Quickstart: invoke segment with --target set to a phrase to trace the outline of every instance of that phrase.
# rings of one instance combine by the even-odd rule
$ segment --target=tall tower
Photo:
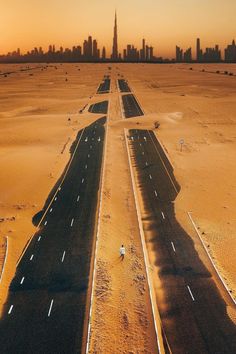
[[[112,55],[112,59],[114,60],[118,60],[118,46],[117,29],[117,15],[115,11],[115,16],[114,31],[113,42]]]
[[[197,38],[196,45],[196,61],[199,62],[200,62],[202,58],[201,59],[202,55],[200,43],[200,39],[198,38]]]

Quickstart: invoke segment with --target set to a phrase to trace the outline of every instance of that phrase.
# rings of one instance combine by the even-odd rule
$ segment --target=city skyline
[[[232,0],[211,0],[207,2],[200,0],[197,3],[193,0],[179,0],[178,4],[173,0],[169,0],[165,2],[150,0],[136,2],[132,0],[120,0],[117,8],[119,23],[119,48],[121,52],[129,42],[138,47],[141,39],[146,37],[161,57],[171,58],[175,57],[175,47],[176,43],[185,48],[191,46],[195,56],[195,38],[201,38],[203,47],[211,47],[213,42],[217,42],[222,49],[235,37],[234,16],[236,9],[236,3]],[[116,1],[110,0],[99,1],[93,0],[92,4],[84,1],[67,0],[36,1],[23,0],[19,3],[15,0],[2,0],[0,28],[2,35],[0,39],[0,52],[5,53],[14,50],[19,47],[25,52],[36,46],[47,48],[52,42],[58,47],[71,47],[77,43],[82,43],[82,39],[88,37],[89,33],[107,48],[107,56],[112,54],[111,29],[113,22],[114,10],[117,6]]]

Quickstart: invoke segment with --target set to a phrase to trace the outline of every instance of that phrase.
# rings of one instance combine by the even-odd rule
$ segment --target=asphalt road
[[[149,237],[146,241],[152,244],[152,248],[155,255],[155,263],[158,268],[158,275],[160,282],[157,291],[157,302],[160,312],[167,353],[182,354],[231,354],[236,353],[236,327],[227,315],[227,306],[235,306],[223,286],[220,287],[221,294],[215,284],[217,275],[213,268],[209,271],[205,266],[200,258],[190,237],[177,221],[175,214],[174,201],[179,193],[180,187],[175,179],[172,167],[163,150],[152,131],[142,130],[129,130],[129,143],[134,164],[138,174],[138,184],[141,191],[145,209],[144,223],[148,222],[148,231]],[[124,112],[127,112],[127,118],[143,111],[137,108],[137,100],[133,101],[133,111],[131,101],[125,106],[127,101],[123,99],[124,107]]]
[[[130,118],[135,116],[139,116],[143,115],[143,112],[136,99],[134,95],[132,94],[125,94],[123,95],[122,96],[122,100],[125,116],[126,118]]]
[[[90,286],[91,262],[93,258],[95,240],[97,209],[105,130],[104,125],[107,118],[103,117],[79,133],[71,151],[74,155],[67,173],[61,183],[40,225],[40,229],[34,236],[18,265],[16,274],[11,284],[8,296],[0,322],[0,350],[1,354],[30,353],[81,353],[82,339],[86,337],[87,312],[90,293]]]
[[[120,92],[131,92],[131,91],[126,80],[124,79],[118,79],[118,85]]]
[[[97,92],[98,94],[109,93],[110,91],[110,84],[111,80],[106,78],[105,78],[103,82],[99,85]]]
[[[104,101],[100,102],[93,104],[89,107],[88,111],[92,113],[97,113],[106,114],[108,110],[108,101]]]

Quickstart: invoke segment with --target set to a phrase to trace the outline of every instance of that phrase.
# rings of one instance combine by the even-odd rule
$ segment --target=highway
[[[126,80],[122,79],[118,79],[118,85],[120,92],[131,92],[131,91]]]
[[[91,113],[95,113],[106,114],[106,113],[108,109],[108,101],[101,101],[103,102],[99,102],[91,105],[88,110]]]
[[[125,116],[126,118],[130,118],[136,116],[140,116],[144,114],[141,108],[136,100],[135,96],[132,94],[124,94],[126,95],[122,95],[122,101],[124,109]]]
[[[156,289],[157,304],[160,312],[164,339],[167,353],[182,354],[231,354],[236,353],[236,327],[227,315],[227,306],[235,307],[231,298],[222,285],[219,291],[216,285],[217,274],[212,266],[210,270],[203,263],[196,251],[195,246],[191,238],[180,225],[175,216],[175,207],[174,202],[181,188],[174,177],[173,169],[153,132],[146,130],[129,130],[129,146],[134,167],[136,171],[137,184],[143,200],[145,212],[142,216],[146,232],[146,241],[154,254],[154,263],[158,270],[159,283]],[[135,97],[127,99],[127,95],[122,99],[125,118],[144,114]]]
[[[39,226],[39,230],[34,236],[24,252],[20,261],[14,278],[11,284],[0,322],[0,354],[31,353],[80,353],[87,334],[88,308],[90,299],[92,266],[93,262],[98,204],[105,129],[106,117],[103,117],[79,132],[71,150],[72,157],[62,177],[50,195],[43,210],[44,216]]]
[[[107,79],[108,76],[106,75],[103,82],[99,85],[97,92],[99,94],[109,93],[110,91],[110,85],[111,81],[108,77]]]

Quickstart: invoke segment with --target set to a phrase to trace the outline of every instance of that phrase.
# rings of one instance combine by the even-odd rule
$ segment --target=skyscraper
[[[197,38],[196,45],[196,61],[199,62],[202,60],[202,52],[200,44],[200,40],[201,39]]]
[[[118,60],[118,46],[117,29],[117,15],[115,11],[115,17],[114,32],[113,41],[112,56],[111,56],[113,60]]]

